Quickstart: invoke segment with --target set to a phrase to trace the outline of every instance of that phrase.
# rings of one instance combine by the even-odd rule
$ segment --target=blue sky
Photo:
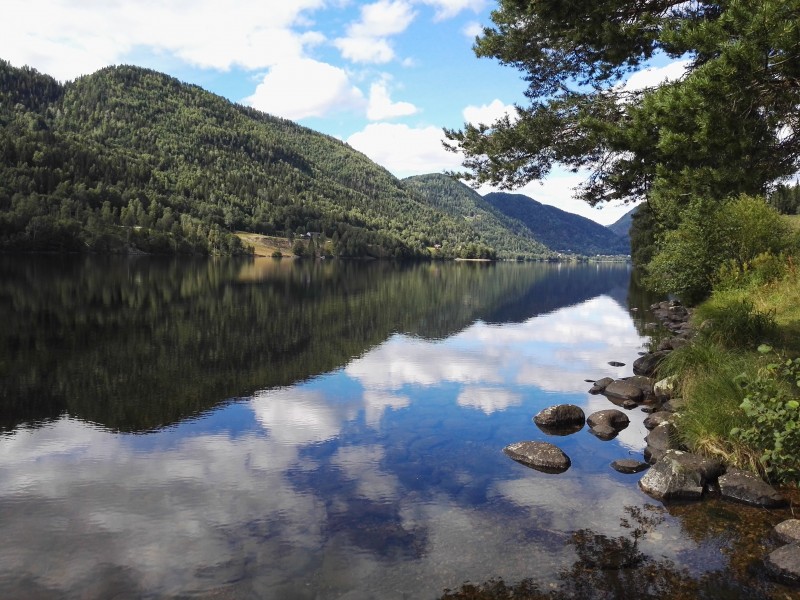
[[[17,66],[28,65],[65,81],[112,64],[133,64],[156,69],[239,102],[345,140],[399,177],[460,168],[459,156],[442,150],[442,127],[461,127],[465,121],[489,123],[524,100],[524,83],[517,71],[490,59],[477,59],[471,49],[476,34],[490,23],[490,13],[496,6],[495,0],[226,0],[6,0],[0,27],[0,56]],[[586,175],[557,170],[544,182],[533,182],[518,192],[610,225],[631,206],[607,206],[598,210],[571,198],[573,189]],[[664,65],[640,75],[640,86],[674,72],[675,65]]]

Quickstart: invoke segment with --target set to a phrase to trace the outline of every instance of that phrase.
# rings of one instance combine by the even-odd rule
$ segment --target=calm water
[[[528,577],[574,590],[588,580],[598,597],[638,597],[645,568],[654,569],[664,586],[692,580],[711,597],[752,597],[752,568],[730,564],[729,555],[743,539],[734,529],[739,523],[779,519],[711,503],[717,521],[677,507],[667,511],[637,490],[637,476],[618,474],[608,467],[612,459],[642,456],[645,414],[631,410],[632,425],[613,441],[603,442],[584,430],[568,437],[548,438],[530,420],[544,406],[571,401],[590,411],[612,407],[604,397],[588,396],[586,379],[624,375],[647,341],[629,309],[651,301],[635,289],[625,265],[426,264],[181,261],[0,256],[0,597],[79,598],[192,596],[222,598],[437,598],[448,588],[500,578],[512,584]],[[510,442],[553,440],[572,457],[573,466],[562,475],[543,474],[510,461],[500,450]],[[610,555],[621,554],[628,570],[597,570]]]

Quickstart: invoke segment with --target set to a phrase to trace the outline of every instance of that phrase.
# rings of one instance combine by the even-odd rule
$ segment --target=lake
[[[626,264],[515,264],[181,260],[134,258],[0,256],[0,524],[0,598],[124,598],[159,597],[365,599],[463,597],[472,590],[465,582],[503,588],[525,584],[572,597],[644,597],[667,589],[667,597],[767,598],[778,589],[762,581],[747,552],[768,547],[764,532],[783,517],[719,502],[665,508],[637,489],[638,475],[623,475],[609,468],[613,459],[641,457],[646,431],[640,409],[628,411],[632,424],[612,441],[601,441],[585,429],[567,437],[548,437],[530,421],[544,407],[569,401],[589,412],[613,407],[604,396],[589,396],[587,380],[631,375],[631,364],[647,345],[646,308],[653,299],[638,289]],[[501,448],[521,440],[552,440],[572,458],[572,467],[560,476],[538,472],[506,458]]]

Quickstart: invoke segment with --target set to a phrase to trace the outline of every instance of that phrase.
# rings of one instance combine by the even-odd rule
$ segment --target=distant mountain
[[[540,257],[550,254],[550,250],[536,239],[532,231],[523,223],[502,213],[473,189],[453,178],[442,174],[429,174],[405,178],[402,183],[410,190],[426,200],[433,207],[456,219],[463,220],[488,244],[496,251],[498,258],[531,258]]]
[[[232,231],[238,230],[290,237],[312,231],[325,236],[339,256],[424,257],[437,244],[446,258],[460,252],[487,251],[488,245],[465,220],[445,214],[417,196],[391,174],[343,142],[290,122],[235,104],[202,89],[151,70],[128,66],[110,67],[64,84],[28,68],[18,69],[0,59],[0,249],[109,252],[143,251],[174,253],[234,254],[245,250]]]
[[[598,255],[629,254],[629,244],[607,228],[589,219],[541,203],[525,195],[495,192],[483,196],[485,200],[503,214],[522,223],[532,232],[536,239],[555,252],[589,255]]]
[[[613,224],[606,227],[620,237],[627,241],[628,245],[630,244],[630,236],[629,234],[633,219],[633,216],[640,206],[636,206],[629,211]]]

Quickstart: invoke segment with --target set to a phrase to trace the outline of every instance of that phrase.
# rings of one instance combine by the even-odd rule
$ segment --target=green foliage
[[[746,299],[735,299],[727,303],[711,302],[698,309],[697,318],[705,324],[699,332],[702,336],[710,339],[721,346],[733,349],[755,348],[759,344],[773,339],[777,333],[777,328],[774,311],[759,311],[752,302]]]
[[[800,155],[799,116],[796,108],[800,101],[800,46],[797,42],[800,0],[766,0],[762,2],[664,1],[579,0],[574,2],[502,0],[492,14],[493,28],[486,28],[474,47],[477,55],[493,57],[524,72],[530,106],[518,108],[516,118],[505,118],[493,124],[467,125],[460,131],[445,131],[454,148],[465,152],[468,176],[479,183],[488,182],[511,188],[543,177],[557,163],[592,171],[578,195],[591,204],[611,200],[633,200],[658,195],[680,205],[694,195],[716,200],[738,193],[761,194],[767,184],[796,172]],[[654,88],[630,92],[618,84],[623,77],[659,52],[674,57],[691,56],[684,77]]]
[[[778,185],[769,196],[769,203],[777,209],[781,214],[792,215],[800,214],[800,185],[796,184],[792,186],[782,185]]]
[[[746,425],[732,429],[731,435],[750,447],[762,450],[759,459],[762,469],[770,479],[780,482],[800,481],[800,404],[798,397],[800,382],[800,358],[784,359],[778,357],[777,362],[768,363],[754,379],[744,377],[740,380],[747,393],[740,406],[749,419]],[[759,351],[766,354],[773,350],[770,346],[762,346]]]
[[[675,292],[686,302],[693,303],[707,296],[720,269],[725,265],[728,272],[732,267],[741,271],[758,256],[766,252],[779,253],[788,245],[788,229],[778,213],[761,198],[743,195],[725,202],[720,207],[718,202],[695,198],[682,213],[677,228],[666,231],[657,241],[655,253],[648,266],[649,282],[655,291],[666,293]]]
[[[489,246],[468,224],[443,214],[405,188],[396,178],[339,140],[244,107],[151,70],[125,66],[107,68],[63,85],[30,69],[17,69],[0,59],[0,249],[99,252],[134,251],[205,254],[248,253],[233,232],[237,230],[287,237],[314,231],[335,240],[335,253],[341,256],[426,257],[434,244],[452,247],[474,243]]]

